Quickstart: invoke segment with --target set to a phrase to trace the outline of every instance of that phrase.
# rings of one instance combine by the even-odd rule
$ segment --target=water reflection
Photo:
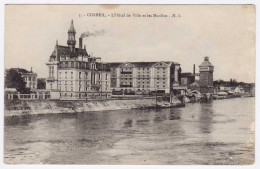
[[[212,104],[210,103],[201,103],[200,108],[199,123],[200,121],[200,131],[203,133],[211,133],[212,131],[212,125],[213,115]]]
[[[244,105],[245,100],[230,100],[221,100],[210,103],[203,103],[189,104],[184,108],[153,110],[128,110],[78,113],[70,114],[29,115],[17,117],[5,117],[4,142],[5,153],[4,154],[5,162],[9,164],[20,163],[69,164],[238,164],[246,164],[251,163],[254,158],[253,148],[248,147],[248,141],[254,134],[250,127],[254,121],[253,113],[245,115],[255,102],[249,99]],[[231,105],[236,106],[235,113]],[[242,148],[246,144],[247,152]]]
[[[177,120],[181,119],[181,110],[177,109],[170,109],[169,120]]]

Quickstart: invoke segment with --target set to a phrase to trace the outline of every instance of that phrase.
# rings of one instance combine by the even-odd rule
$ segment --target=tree
[[[46,89],[46,82],[45,78],[38,78],[37,81],[37,89]]]
[[[7,88],[16,88],[17,91],[21,93],[27,92],[28,89],[25,88],[26,83],[19,72],[18,73],[17,69],[12,68],[10,69],[6,69],[5,72],[5,79],[4,86]]]

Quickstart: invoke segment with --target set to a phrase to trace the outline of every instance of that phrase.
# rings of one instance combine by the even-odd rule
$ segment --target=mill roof
[[[111,67],[117,67],[125,63],[128,63],[134,65],[136,67],[151,67],[157,63],[160,63],[158,62],[113,62],[109,63],[105,63]],[[164,63],[169,64],[173,63],[174,64],[180,64],[176,62],[165,61]]]

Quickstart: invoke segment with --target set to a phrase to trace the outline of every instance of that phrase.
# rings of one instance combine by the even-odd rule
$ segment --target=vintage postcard
[[[13,5],[5,5],[4,102],[4,164],[65,164],[140,165],[251,165],[255,163],[255,74],[256,10],[254,5]]]

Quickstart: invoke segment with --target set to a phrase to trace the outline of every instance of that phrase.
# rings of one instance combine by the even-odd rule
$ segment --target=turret
[[[67,43],[70,48],[72,53],[76,52],[75,51],[76,40],[75,39],[76,32],[74,28],[73,21],[72,19],[70,27],[68,31],[68,38]]]

